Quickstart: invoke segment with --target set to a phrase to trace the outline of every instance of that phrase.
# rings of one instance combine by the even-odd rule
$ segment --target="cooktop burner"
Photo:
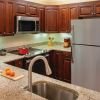
[[[10,53],[18,55],[25,55],[25,57],[30,57],[35,56],[41,54],[47,53],[49,51],[46,50],[34,48],[30,47],[29,49],[28,47],[28,52],[30,53],[26,54],[19,54],[19,51],[17,50],[13,50],[8,53]]]

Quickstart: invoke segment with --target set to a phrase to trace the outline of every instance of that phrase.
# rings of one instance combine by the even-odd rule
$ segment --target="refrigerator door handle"
[[[72,25],[71,28],[71,32],[72,36],[71,45],[72,56],[72,60],[71,60],[73,64],[74,62],[74,45],[73,47],[74,39],[74,25]]]
[[[71,44],[75,43],[74,42],[74,32],[75,34],[74,29],[74,25],[71,25],[71,30],[72,40]]]
[[[71,62],[74,63],[74,46],[72,44],[71,48],[72,54]]]

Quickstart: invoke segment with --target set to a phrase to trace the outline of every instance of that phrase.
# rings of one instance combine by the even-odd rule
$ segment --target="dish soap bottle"
[[[52,46],[51,36],[50,38],[49,36],[48,41],[48,46]]]
[[[53,37],[49,37],[48,40],[48,46],[53,46],[53,42],[54,38]]]

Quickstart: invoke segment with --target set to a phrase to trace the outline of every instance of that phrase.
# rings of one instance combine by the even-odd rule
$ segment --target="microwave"
[[[15,30],[17,32],[39,32],[40,30],[40,24],[39,17],[35,17],[23,16],[16,16],[15,21],[16,21]]]

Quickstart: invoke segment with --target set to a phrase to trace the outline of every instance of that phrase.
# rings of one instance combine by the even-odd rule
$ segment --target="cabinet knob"
[[[96,15],[95,11],[94,14],[95,15]]]
[[[91,14],[94,15],[93,11]]]

